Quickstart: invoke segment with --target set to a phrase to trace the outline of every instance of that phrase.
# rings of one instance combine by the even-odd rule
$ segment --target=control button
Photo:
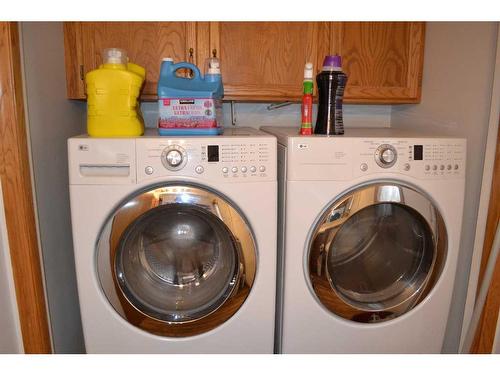
[[[223,167],[222,170],[223,173],[226,174],[228,173],[229,169],[227,167]]]
[[[409,163],[405,163],[403,168],[404,168],[405,171],[409,171],[410,169],[410,165]]]
[[[448,164],[447,166],[447,170],[451,170],[452,168],[451,164]]]
[[[195,169],[196,173],[201,174],[204,172],[204,168],[200,165],[196,166]]]
[[[368,167],[369,166],[365,163],[362,163],[360,166],[361,171],[367,171]]]
[[[266,168],[265,166],[260,166],[259,169],[260,172],[265,172]]]
[[[445,168],[445,166],[444,165],[440,165],[440,170],[444,170]]]
[[[251,172],[254,173],[256,172],[256,167],[255,166],[251,166],[250,169]]]
[[[145,169],[145,173],[148,175],[149,175],[153,174],[154,170],[153,167],[149,166],[148,165]]]
[[[459,167],[458,164],[455,164],[454,167],[455,170],[458,170]]]
[[[430,170],[430,165],[425,165],[425,170],[428,171]]]
[[[232,167],[231,171],[234,173],[237,173],[238,172],[238,168],[236,167]]]
[[[242,168],[241,166],[241,171],[242,173],[246,173],[247,171],[247,167],[243,166]]]
[[[435,170],[437,170],[438,166],[437,168],[437,165],[433,165],[432,169]]]

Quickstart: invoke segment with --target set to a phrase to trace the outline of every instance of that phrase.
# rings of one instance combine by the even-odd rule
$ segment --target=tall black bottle
[[[341,63],[341,57],[337,55],[325,57],[323,64],[322,72],[318,74],[316,78],[319,98],[318,103],[318,113],[314,132],[315,134],[338,135],[344,134],[342,107],[343,103],[343,98],[345,86],[347,82],[347,75],[342,72]]]

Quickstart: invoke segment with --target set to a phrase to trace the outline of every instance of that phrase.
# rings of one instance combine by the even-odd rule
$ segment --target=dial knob
[[[388,168],[392,167],[395,163],[397,159],[397,152],[395,148],[391,145],[387,144],[381,144],[377,149],[375,153],[375,160],[378,165],[383,168]]]
[[[180,146],[176,145],[172,145],[165,148],[162,153],[161,158],[162,163],[164,167],[170,170],[174,171],[182,169],[185,165],[187,161],[187,155],[185,150]]]
[[[172,167],[176,167],[182,163],[183,158],[181,153],[177,150],[170,150],[166,155],[166,160],[168,164]]]
[[[381,154],[381,159],[384,163],[388,164],[392,163],[395,157],[395,153],[390,149],[385,149]]]

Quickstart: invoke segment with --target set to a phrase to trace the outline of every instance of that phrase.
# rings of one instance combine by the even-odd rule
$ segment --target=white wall
[[[66,83],[64,59],[63,26],[61,22],[31,22],[21,24],[21,45],[24,67],[25,89],[28,135],[30,142],[31,163],[34,180],[34,190],[37,209],[38,233],[41,246],[53,346],[56,353],[80,353],[84,351],[84,347],[77,291],[71,229],[68,183],[67,152],[66,139],[85,132],[85,113],[86,103],[66,100]]]
[[[16,354],[24,352],[16,299],[14,282],[12,273],[11,260],[9,250],[6,223],[4,209],[2,186],[0,180],[0,304],[1,308],[0,315],[0,354]]]
[[[466,192],[461,242],[456,281],[443,352],[456,354],[459,345],[464,307],[466,297],[481,187],[481,180],[491,104],[492,85],[495,63],[498,23],[428,22],[426,29],[422,94],[422,102],[417,105],[392,106],[392,127],[398,128],[427,129],[437,129],[444,135],[462,136],[467,139],[467,159]]]

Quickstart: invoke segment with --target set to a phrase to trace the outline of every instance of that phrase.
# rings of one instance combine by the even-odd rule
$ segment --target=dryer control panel
[[[421,139],[377,139],[359,140],[357,145],[353,145],[355,149],[362,150],[354,156],[357,166],[357,171],[355,164],[353,171],[354,176],[372,173],[378,173],[384,170],[388,172],[396,172],[418,178],[446,178],[463,177],[465,173],[465,141],[461,139],[441,139],[423,138]]]
[[[346,180],[371,174],[396,173],[419,179],[440,179],[465,178],[466,150],[466,140],[459,138],[428,138],[356,137],[341,136],[343,137],[291,137],[288,146],[289,165],[294,165],[288,171],[288,180]]]

